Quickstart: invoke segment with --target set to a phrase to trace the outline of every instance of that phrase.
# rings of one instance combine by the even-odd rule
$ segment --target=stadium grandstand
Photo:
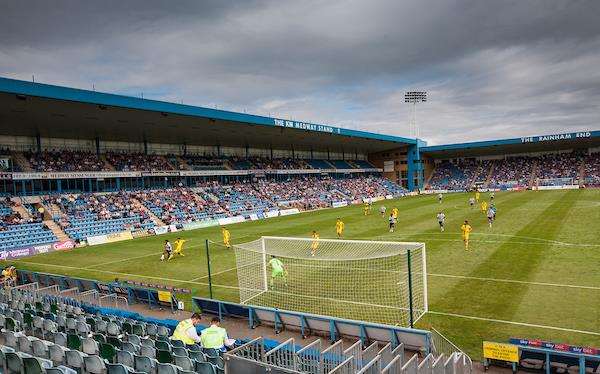
[[[425,174],[424,189],[431,190],[467,191],[475,188],[509,190],[544,188],[560,188],[568,186],[577,186],[588,187],[597,186],[598,155],[600,151],[600,131],[583,132],[508,139],[490,141],[434,146],[421,148]]]
[[[422,185],[422,170],[418,161],[403,165],[401,176],[391,181],[383,177],[383,159],[369,160],[371,154],[409,154],[418,160],[421,141],[282,119],[257,116],[20,81],[2,78],[0,84],[2,106],[0,134],[3,170],[0,192],[6,199],[2,210],[5,233],[10,239],[3,248],[52,243],[59,239],[85,242],[86,238],[127,231],[147,233],[158,226],[177,225],[234,217],[264,217],[267,212],[282,208],[304,210],[346,205],[374,198],[399,196]],[[31,222],[31,215],[25,207],[33,209],[39,222]]]
[[[362,206],[367,217],[373,203],[396,204],[396,198],[446,192],[574,189],[600,187],[600,131],[570,133],[457,144],[428,146],[424,140],[385,135],[293,120],[261,116],[9,79],[0,77],[0,260],[11,260],[61,250],[186,231],[256,221],[323,209]],[[0,292],[0,346],[0,372],[5,372],[98,373],[235,373],[255,367],[282,373],[472,373],[471,358],[436,331],[414,329],[413,298],[422,304],[419,315],[428,313],[426,257],[424,244],[416,269],[406,249],[408,267],[399,273],[419,275],[418,283],[409,275],[407,290],[401,281],[363,286],[406,293],[411,306],[393,308],[411,311],[404,326],[382,324],[378,321],[359,321],[336,315],[316,315],[306,310],[289,311],[218,300],[195,296],[187,289],[185,301],[212,315],[242,318],[253,328],[261,322],[274,327],[277,335],[287,326],[295,327],[305,339],[305,329],[319,336],[327,336],[331,342],[316,341],[300,348],[292,338],[283,342],[232,334],[237,345],[227,353],[180,345],[168,339],[177,325],[170,318],[155,319],[127,310],[134,301],[178,310],[178,300],[164,300],[164,292],[176,292],[173,285],[163,289],[144,283],[135,285],[46,274],[23,269],[14,286]],[[362,288],[344,280],[371,260],[381,267],[388,255],[375,258],[375,248],[368,258],[341,250],[355,266],[328,276],[350,294]],[[586,370],[586,355],[563,358],[567,367]],[[210,278],[209,239],[195,247],[206,245],[209,273],[183,282],[185,286]],[[218,276],[233,269],[240,278],[256,261],[240,267],[238,257],[232,269],[219,269]],[[263,246],[260,280],[267,290],[267,253]],[[367,313],[383,306],[347,299]],[[555,355],[555,351],[540,351],[520,345],[519,354],[535,354]],[[124,267],[115,273],[97,268],[107,274],[139,277]],[[76,272],[92,269],[60,264],[52,265]],[[313,230],[310,248],[316,252],[319,235]],[[413,247],[420,238],[414,234],[404,243]],[[156,267],[150,278],[167,280]],[[231,298],[232,280],[227,277],[227,296]],[[386,206],[381,206],[381,216],[387,221]],[[225,236],[220,249],[231,247]],[[105,264],[122,263],[128,259],[115,259]],[[289,258],[299,259],[294,247]],[[398,271],[398,263],[385,272]],[[155,256],[154,252],[131,258]],[[423,289],[413,295],[415,284]],[[594,368],[595,356],[587,363]],[[306,213],[307,222],[316,217]],[[295,231],[305,233],[307,225]]]

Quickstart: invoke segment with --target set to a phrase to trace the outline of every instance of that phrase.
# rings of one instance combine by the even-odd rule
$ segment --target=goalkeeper
[[[319,239],[320,237],[317,231],[313,230],[312,235],[311,250],[311,256],[314,256],[319,245]]]
[[[277,278],[283,278],[286,288],[287,286],[287,277],[288,273],[284,266],[283,262],[276,257],[277,256],[272,256],[272,258],[269,262],[270,267],[271,265],[272,270],[270,282],[271,287],[273,287],[274,281]]]

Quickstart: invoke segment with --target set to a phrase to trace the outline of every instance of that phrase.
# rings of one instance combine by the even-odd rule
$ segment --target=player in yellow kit
[[[392,215],[396,220],[398,217],[398,215],[399,211],[397,207],[394,207],[392,210]]]
[[[484,214],[486,214],[488,206],[488,203],[486,201],[482,201],[481,205],[481,209]]]
[[[311,250],[311,256],[314,256],[319,245],[319,239],[320,237],[316,230],[315,232],[313,229],[312,235]]]
[[[229,250],[231,248],[230,241],[231,234],[230,233],[228,229],[224,227],[222,227],[222,231],[223,243]]]
[[[478,191],[476,191],[475,196],[476,201],[479,202],[480,198],[480,192]]]
[[[366,202],[363,208],[363,212],[365,216],[369,215],[370,213],[370,208],[368,204]]]
[[[183,254],[183,247],[184,243],[188,240],[185,240],[180,238],[176,238],[178,239],[174,241],[174,254],[182,256],[182,257],[186,255]]]
[[[464,243],[465,247],[465,250],[469,251],[469,237],[472,230],[472,228],[469,223],[468,220],[465,220],[463,225],[461,225],[462,239]]]
[[[335,227],[336,229],[336,233],[339,239],[340,238],[341,238],[343,234],[345,225],[341,218],[337,218]]]

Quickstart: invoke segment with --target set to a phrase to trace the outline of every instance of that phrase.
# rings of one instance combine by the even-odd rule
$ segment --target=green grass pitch
[[[492,229],[488,228],[485,216],[479,210],[468,207],[467,200],[472,195],[461,193],[445,195],[442,204],[438,203],[436,195],[413,197],[375,203],[372,216],[364,217],[360,206],[331,209],[229,226],[233,243],[247,242],[263,235],[309,237],[313,229],[319,230],[322,238],[335,238],[335,218],[341,216],[346,224],[345,238],[350,239],[364,239],[426,242],[427,248],[429,304],[430,313],[418,322],[418,327],[426,328],[435,327],[475,358],[481,357],[481,340],[505,341],[510,337],[540,338],[580,345],[600,346],[600,190],[563,190],[555,191],[502,192],[496,194],[497,218]],[[14,262],[18,268],[103,280],[121,279],[142,280],[189,288],[198,296],[208,296],[207,273],[204,240],[221,241],[220,228],[209,228],[36,256]],[[237,301],[238,295],[234,256],[232,252],[216,245],[211,247],[214,298]],[[173,239],[179,236],[188,239],[184,256],[165,263],[159,261],[164,238]],[[386,219],[379,217],[378,210],[383,203],[389,210],[396,205],[400,212],[397,232],[388,233]],[[458,228],[465,218],[472,222],[471,251],[465,252]],[[435,216],[442,209],[447,217],[446,232],[440,233]],[[482,192],[482,198],[489,201],[489,195]]]

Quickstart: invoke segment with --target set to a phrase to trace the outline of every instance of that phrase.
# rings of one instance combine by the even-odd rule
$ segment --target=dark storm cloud
[[[28,80],[33,72],[40,81],[89,88],[93,82],[98,89],[134,94],[144,91],[147,97],[254,112],[342,125],[347,127],[407,135],[409,112],[403,101],[403,91],[418,87],[429,90],[431,101],[419,107],[418,116],[425,138],[438,142],[598,128],[600,89],[600,1],[464,1],[240,1],[141,1],[116,2],[59,1],[17,1],[4,3],[0,18],[0,74]]]

